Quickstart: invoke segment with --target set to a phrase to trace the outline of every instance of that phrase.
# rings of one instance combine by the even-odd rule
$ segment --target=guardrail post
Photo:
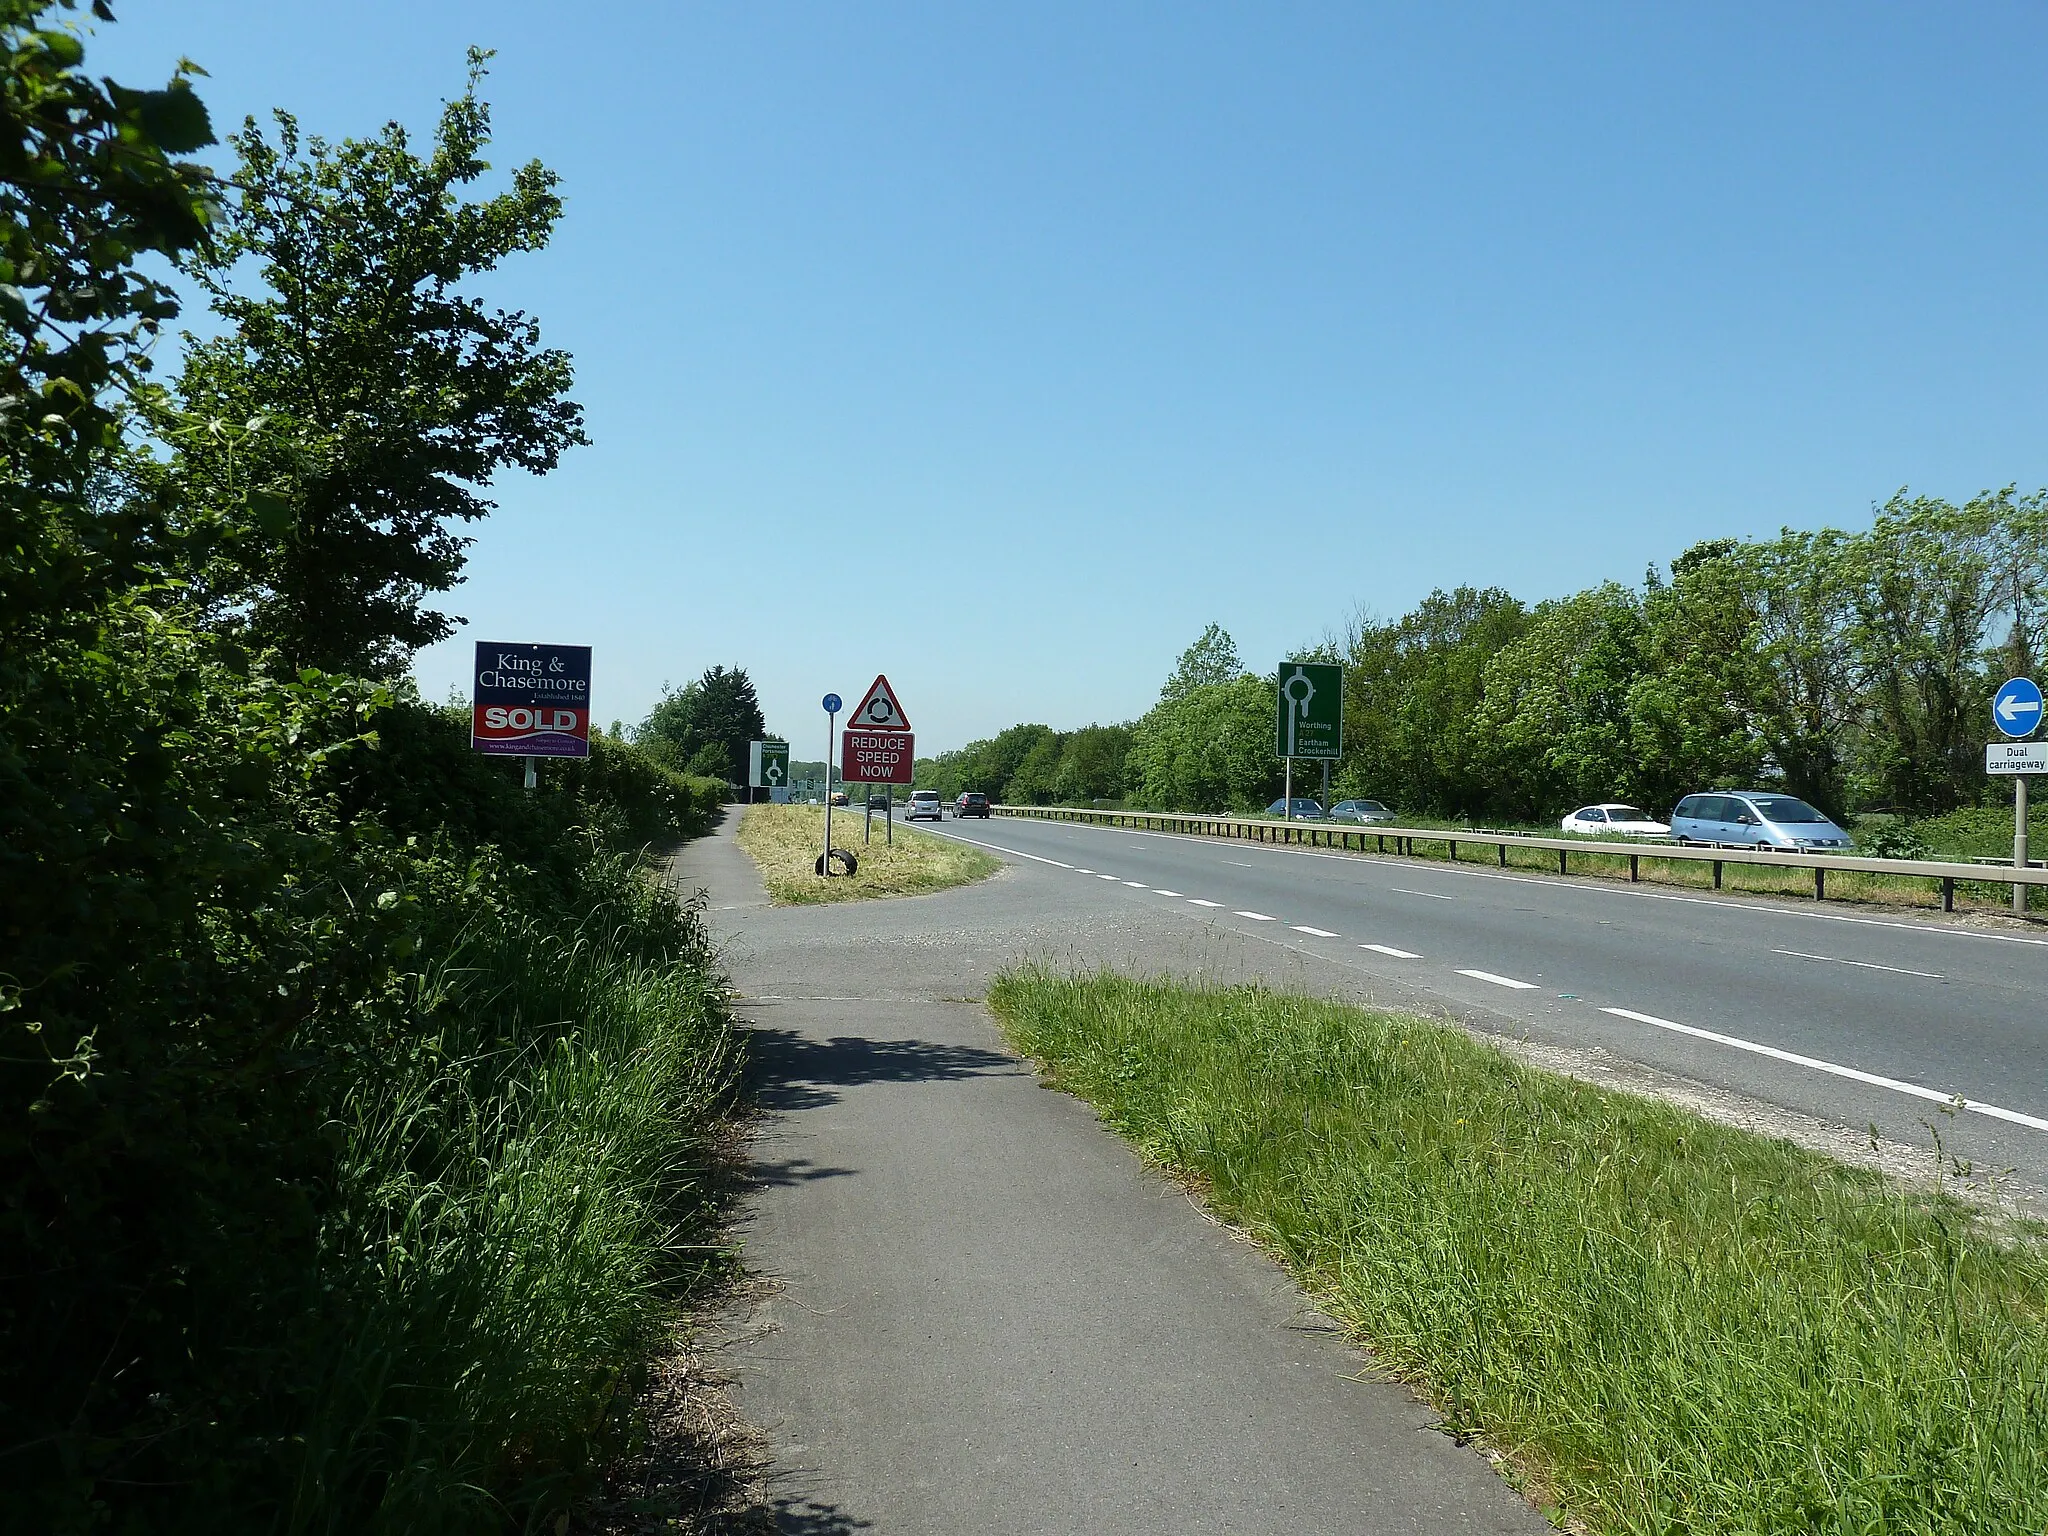
[[[1953,877],[1943,877],[1940,882],[1941,888],[1941,908],[1946,913],[1952,913],[1954,909],[1954,898],[1955,882]]]
[[[1448,852],[1448,857],[1451,862],[1458,862],[1458,843],[1454,840],[1447,840]]]
[[[1825,900],[1825,870],[1819,866],[1813,870],[1814,880],[1814,893],[1816,901]]]
[[[1718,891],[1722,889],[1723,873],[1723,860],[1715,859],[1712,864],[1713,872],[1713,888]]]
[[[1499,867],[1504,869],[1507,867],[1506,854],[1507,843],[1503,840],[1497,846]]]
[[[1558,859],[1560,875],[1568,874],[1567,861],[1567,851],[1561,848],[1558,851]]]
[[[1629,858],[1631,883],[1639,883],[1639,855],[1631,854]]]

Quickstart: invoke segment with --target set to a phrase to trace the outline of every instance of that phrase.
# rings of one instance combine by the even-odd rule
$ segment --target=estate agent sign
[[[585,646],[478,642],[473,675],[473,747],[487,754],[532,757],[589,757],[591,647]]]

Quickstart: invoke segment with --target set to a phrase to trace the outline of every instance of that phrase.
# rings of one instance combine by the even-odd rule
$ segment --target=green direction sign
[[[1289,661],[1279,666],[1276,720],[1276,756],[1331,760],[1341,758],[1343,721],[1342,666],[1337,664]]]
[[[789,745],[786,741],[767,740],[750,743],[749,782],[751,786],[773,789],[780,789],[789,787]]]

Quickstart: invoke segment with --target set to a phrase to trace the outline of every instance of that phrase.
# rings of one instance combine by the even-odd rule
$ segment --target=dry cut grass
[[[823,807],[759,804],[747,808],[737,834],[738,845],[754,859],[774,900],[779,904],[804,904],[921,894],[977,881],[997,871],[1001,862],[983,851],[896,824],[893,847],[885,842],[881,818],[877,816],[871,842],[861,843],[863,811],[859,808],[837,808],[833,815],[833,843],[857,855],[857,874],[823,879],[815,873],[815,862],[824,845]]]

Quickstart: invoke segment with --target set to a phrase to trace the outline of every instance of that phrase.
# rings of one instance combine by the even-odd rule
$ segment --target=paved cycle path
[[[1053,881],[1012,869],[982,885],[925,897],[820,908],[769,908],[729,829],[686,850],[677,867],[686,887],[702,887],[755,1040],[763,1118],[754,1146],[757,1182],[743,1229],[748,1268],[772,1284],[733,1355],[742,1410],[769,1436],[775,1463],[771,1486],[783,1531],[933,1536],[984,1533],[1542,1532],[1551,1529],[1475,1450],[1454,1444],[1406,1389],[1380,1380],[1279,1269],[1150,1171],[1076,1099],[1044,1089],[1006,1047],[980,1001],[989,973],[1012,958],[1128,963],[1215,974],[1219,960],[1172,917],[1140,911],[1079,921]],[[1254,945],[1232,961],[1251,974],[1294,962],[1282,951]]]

